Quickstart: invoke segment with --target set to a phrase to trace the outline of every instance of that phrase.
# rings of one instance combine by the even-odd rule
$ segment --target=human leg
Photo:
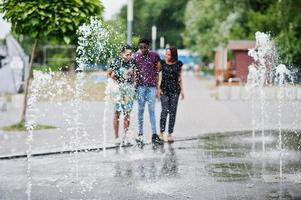
[[[113,122],[113,126],[114,130],[115,138],[118,138],[119,136],[119,120],[120,112],[116,111],[115,110]]]
[[[128,113],[127,112],[124,116],[124,128],[125,134],[127,134],[130,124],[130,114]]]
[[[162,94],[160,98],[161,102],[161,107],[160,124],[160,132],[163,133],[165,132],[166,121],[168,113],[169,107],[169,102],[168,104],[169,99],[167,95],[163,94]]]
[[[123,111],[124,115],[124,121],[123,123],[124,127],[124,131],[126,134],[128,130],[130,125],[130,114],[133,108],[133,99],[129,97],[125,96],[124,99]]]
[[[156,88],[154,87],[148,87],[147,90],[147,96],[148,108],[150,121],[151,125],[152,132],[153,136],[155,134],[157,134],[156,123],[155,112],[155,108],[156,92]]]
[[[175,124],[177,110],[178,104],[179,94],[177,93],[175,93],[170,95],[170,100],[169,117],[169,122],[168,133],[171,134],[173,133]]]
[[[146,94],[145,96],[146,91],[146,87],[142,86],[138,86],[137,90],[138,100],[138,121],[139,135],[143,135],[143,125],[144,119],[143,119],[145,103],[146,99]]]
[[[149,113],[150,120],[151,124],[152,134],[152,142],[155,144],[163,144],[163,140],[161,140],[157,134],[156,126],[155,109],[156,91],[156,87],[148,87],[147,98]]]

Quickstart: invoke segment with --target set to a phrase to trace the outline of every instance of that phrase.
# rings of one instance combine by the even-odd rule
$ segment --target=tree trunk
[[[23,106],[21,118],[21,122],[25,123],[26,117],[27,105],[28,95],[30,84],[30,82],[32,74],[32,67],[35,54],[35,52],[37,44],[37,39],[36,39],[33,44],[32,47],[32,51],[30,60],[29,65],[29,73],[25,83],[24,94]]]

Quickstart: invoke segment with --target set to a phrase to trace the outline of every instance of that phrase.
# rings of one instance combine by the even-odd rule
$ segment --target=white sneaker
[[[131,145],[132,143],[132,142],[131,138],[129,134],[125,134],[123,138],[123,145]]]
[[[120,145],[121,141],[119,137],[114,139],[116,140],[114,141],[115,145]]]

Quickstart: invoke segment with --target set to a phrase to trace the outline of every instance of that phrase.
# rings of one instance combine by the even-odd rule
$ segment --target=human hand
[[[180,92],[181,97],[181,101],[182,99],[183,101],[185,96],[183,91]]]
[[[158,97],[158,99],[161,95],[161,89],[157,89],[156,93],[156,97]]]

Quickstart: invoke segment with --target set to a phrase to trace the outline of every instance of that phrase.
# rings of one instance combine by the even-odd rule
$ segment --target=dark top
[[[155,52],[150,51],[147,55],[144,55],[139,52],[135,54],[134,58],[137,68],[137,77],[136,75],[137,81],[137,86],[141,86],[156,87],[157,85],[157,68],[156,66],[159,61],[160,63],[160,58],[158,54]]]
[[[111,68],[113,70],[114,74],[114,79],[119,83],[126,83],[124,82],[133,83],[134,81],[134,77],[135,63],[133,59],[132,59],[127,62],[122,61],[120,57],[115,59],[110,63],[109,68]]]
[[[183,63],[180,61],[178,61],[174,64],[169,65],[164,61],[166,60],[162,60],[161,63],[162,78],[160,88],[161,89],[163,93],[180,93],[181,89],[179,81],[180,75],[182,68]]]

